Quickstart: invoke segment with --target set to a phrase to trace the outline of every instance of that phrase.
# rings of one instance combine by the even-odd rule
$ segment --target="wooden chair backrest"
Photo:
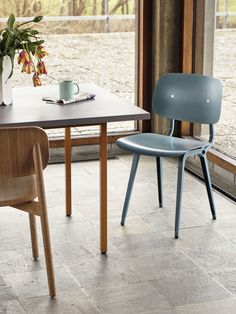
[[[49,148],[48,139],[47,135],[44,130],[38,127],[15,127],[13,128],[0,128],[0,176],[13,177],[21,177],[31,175],[35,173],[34,168],[33,152],[33,148],[35,144],[39,143],[41,153],[43,170],[47,166],[49,158]]]

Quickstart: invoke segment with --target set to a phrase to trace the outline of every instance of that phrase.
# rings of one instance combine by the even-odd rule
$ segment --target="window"
[[[236,12],[236,1],[222,1],[218,0],[217,5],[216,20],[215,41],[213,65],[213,75],[221,80],[223,87],[223,97],[222,110],[220,122],[216,126],[216,130],[215,147],[236,160],[236,124],[235,126],[236,118]]]
[[[36,0],[32,1],[26,0],[10,0],[4,1],[0,8],[1,16],[6,18],[10,13],[14,13],[19,20],[23,20],[27,17],[38,15],[44,15],[44,21],[37,26],[45,41],[45,45],[49,54],[46,60],[49,74],[47,78],[43,80],[43,84],[56,84],[61,80],[69,78],[79,83],[91,82],[104,87],[120,97],[127,99],[129,102],[134,103],[135,79],[135,0],[92,0],[88,1],[80,0]],[[24,86],[32,86],[31,78],[25,74],[21,73],[18,65],[16,65],[14,71],[13,79],[13,87]],[[134,121],[122,123],[111,123],[108,127],[110,132],[131,131],[136,130],[136,125]],[[81,134],[93,134],[98,132],[97,126],[85,128],[73,128],[72,136],[78,136]],[[49,131],[51,137],[64,136],[58,131]],[[1,27],[6,19],[1,19]]]

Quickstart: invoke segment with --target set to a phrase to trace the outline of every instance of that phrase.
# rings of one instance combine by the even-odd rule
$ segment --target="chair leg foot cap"
[[[216,220],[216,216],[214,214],[213,219],[214,220]]]
[[[161,207],[162,209],[163,205],[162,202],[161,204],[160,202],[159,207]]]
[[[55,299],[56,298],[56,294],[54,295],[55,294],[51,295],[50,296],[51,299]]]
[[[175,239],[178,239],[180,237],[177,235],[175,235]]]
[[[121,222],[121,226],[124,226],[124,222]]]

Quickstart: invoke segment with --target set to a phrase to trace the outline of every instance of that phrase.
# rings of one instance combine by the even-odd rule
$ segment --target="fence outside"
[[[65,22],[94,21],[103,21],[104,23],[104,32],[106,33],[110,32],[110,22],[113,21],[134,21],[135,19],[135,15],[113,15],[105,14],[105,15],[71,16],[44,16],[44,21],[47,22]],[[221,28],[225,29],[232,28],[236,28],[236,11],[222,11],[220,12],[216,12],[216,27],[217,29]],[[31,17],[20,17],[16,18],[17,23],[18,22],[25,22],[33,18]],[[7,18],[0,18],[0,23],[5,23],[7,22]]]
[[[223,11],[219,12],[216,12],[216,18],[220,18],[216,21],[216,27],[219,28],[227,29],[228,28],[236,28],[236,12],[232,11]],[[233,21],[229,21],[229,20],[232,16],[234,18]]]
[[[110,32],[110,22],[113,21],[134,21],[135,19],[135,15],[111,15],[108,14],[104,15],[98,15],[78,16],[44,16],[43,19],[46,22],[65,22],[94,21],[104,21],[104,32],[106,33]],[[32,20],[32,17],[18,17],[17,16],[16,21],[21,23],[27,21]],[[5,23],[7,22],[7,18],[0,18],[0,23]]]

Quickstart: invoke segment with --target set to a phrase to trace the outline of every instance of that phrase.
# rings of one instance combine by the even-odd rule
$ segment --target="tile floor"
[[[223,314],[236,313],[236,204],[214,192],[218,217],[217,221],[212,222],[204,185],[186,173],[183,203],[181,231],[179,240],[173,239],[175,193],[176,185],[176,164],[171,160],[167,160],[164,165],[165,178],[164,183],[165,205],[162,209],[157,206],[157,197],[155,160],[147,157],[141,158],[127,222],[125,227],[120,227],[120,215],[132,157],[126,155],[109,161],[109,250],[106,256],[99,254],[99,177],[99,166],[97,161],[73,163],[73,216],[69,218],[64,216],[64,164],[50,165],[45,171],[46,186],[57,287],[57,298],[51,301],[48,296],[47,283],[41,237],[40,241],[40,260],[36,262],[32,261],[27,213],[10,208],[1,208],[0,229],[0,313],[57,313],[83,313],[87,314],[98,313],[121,314],[125,313],[198,314],[206,313]]]

